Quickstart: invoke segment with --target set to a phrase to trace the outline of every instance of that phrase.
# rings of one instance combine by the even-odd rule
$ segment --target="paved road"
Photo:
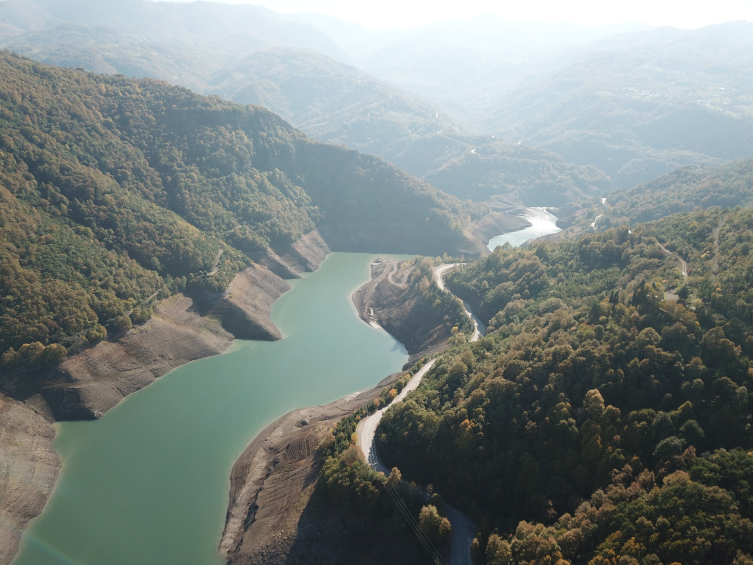
[[[661,244],[657,242],[660,248],[666,253],[671,255],[675,255],[681,263],[681,270],[683,278],[687,280],[688,273],[688,269],[687,262],[678,255],[672,252],[667,249]]]
[[[478,530],[477,526],[465,515],[448,504],[447,509],[447,516],[452,525],[453,535],[450,545],[449,565],[473,565],[470,551],[472,542]],[[474,342],[481,338],[485,331],[485,327],[472,312],[467,303],[463,302],[467,315],[474,321],[475,329],[470,341]],[[446,264],[435,268],[435,274],[439,288],[448,291],[443,280],[443,275],[457,264]]]
[[[382,472],[388,476],[390,471],[380,459],[374,442],[376,430],[386,410],[391,406],[403,400],[407,394],[418,387],[422,378],[432,367],[436,360],[432,359],[416,373],[406,386],[390,405],[361,420],[357,429],[358,445],[365,455],[370,466],[377,471]],[[477,526],[466,516],[451,506],[447,504],[447,516],[452,526],[453,534],[450,545],[450,556],[449,565],[472,565],[470,552],[471,544],[478,530]],[[480,321],[473,314],[464,302],[465,310],[474,322],[475,329],[470,341],[477,341],[482,336],[485,329]],[[435,274],[439,288],[447,291],[442,276],[446,272],[457,264],[446,264],[435,269]]]
[[[376,429],[384,413],[389,407],[402,401],[408,393],[416,389],[420,383],[421,379],[431,368],[434,364],[436,360],[432,359],[423,367],[419,370],[398,395],[391,404],[374,412],[374,413],[360,421],[357,429],[358,445],[365,455],[370,466],[376,470],[383,473],[388,476],[390,471],[381,461],[378,456],[374,442]]]
[[[408,393],[418,387],[422,378],[432,367],[436,360],[432,358],[422,369],[418,371],[392,403],[360,421],[357,429],[358,445],[365,455],[370,466],[375,470],[389,476],[391,471],[380,459],[374,442],[376,430],[386,410],[395,404],[402,401]],[[470,554],[470,547],[478,529],[474,523],[466,516],[456,509],[447,504],[447,516],[452,526],[453,534],[450,545],[450,556],[449,565],[472,565]]]
[[[472,565],[471,553],[470,552],[472,542],[475,537],[478,530],[477,526],[466,516],[462,513],[448,504],[446,507],[447,516],[452,526],[453,535],[450,546],[449,565]]]
[[[472,312],[468,304],[463,300],[463,304],[467,315],[473,320],[475,328],[474,332],[469,341],[474,342],[476,341],[485,334],[485,326]],[[456,264],[445,264],[435,268],[435,275],[437,280],[437,284],[441,290],[447,291],[443,278],[444,273],[458,265]]]

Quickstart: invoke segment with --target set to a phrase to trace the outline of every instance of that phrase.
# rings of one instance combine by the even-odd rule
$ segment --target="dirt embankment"
[[[224,297],[215,300],[209,309],[199,309],[192,298],[179,294],[162,301],[149,321],[130,330],[117,341],[105,341],[68,358],[56,368],[40,372],[20,371],[3,379],[3,392],[21,401],[38,394],[47,405],[55,421],[97,419],[128,395],[147,386],[173,369],[194,360],[220,354],[237,338],[274,340],[282,337],[269,318],[273,302],[290,288],[289,284],[263,267],[254,265],[236,276]]]
[[[230,501],[224,530],[219,549],[231,565],[280,565],[290,563],[302,563],[335,562],[338,554],[342,549],[338,541],[345,528],[335,520],[313,515],[308,506],[320,469],[316,459],[316,448],[341,418],[380,394],[383,388],[392,385],[403,373],[399,373],[389,377],[370,390],[341,399],[327,405],[293,411],[273,422],[256,437],[234,464],[231,475]]]
[[[25,404],[0,394],[0,564],[9,564],[17,552],[21,533],[29,521],[41,512],[57,478],[60,461],[52,446],[55,433],[49,415],[40,414],[31,409],[29,404],[41,404],[33,401]]]
[[[255,264],[238,274],[227,288],[225,293],[209,311],[210,315],[221,319],[223,328],[239,339],[246,339],[272,341],[283,338],[281,334],[270,320],[272,304],[283,294],[291,289],[291,285],[267,269]]]
[[[379,258],[372,263],[372,280],[353,293],[353,301],[362,319],[368,323],[381,326],[398,340],[404,344],[410,355],[409,366],[423,356],[441,351],[447,348],[447,341],[451,335],[452,326],[445,319],[444,314],[421,296],[418,289],[407,284],[411,266],[396,260]]]
[[[201,317],[191,298],[179,294],[161,302],[149,322],[131,330],[117,342],[103,342],[68,359],[57,368],[40,373],[20,372],[3,382],[3,388],[13,399],[0,395],[0,524],[0,565],[9,564],[17,552],[20,533],[29,521],[41,512],[53,488],[61,463],[52,446],[55,433],[52,423],[56,420],[77,420],[98,418],[128,395],[147,386],[171,370],[190,361],[222,353],[233,342],[234,336],[223,328],[223,321],[214,315]],[[281,292],[282,284],[261,290],[252,286],[254,270],[250,273],[241,273],[233,283],[236,291],[231,300],[239,302],[242,314],[232,314],[241,328],[244,319],[253,327],[268,325],[269,306]],[[246,295],[254,310],[242,300]],[[290,286],[279,278],[279,283]]]
[[[316,271],[324,260],[331,252],[329,245],[324,241],[318,231],[315,230],[304,236],[287,248],[281,248],[276,252],[270,249],[265,253],[253,258],[256,262],[265,267],[275,274],[285,279],[300,278],[300,273]]]
[[[220,354],[237,338],[278,340],[281,334],[269,318],[273,302],[290,288],[289,284],[262,265],[256,264],[237,275],[223,295],[203,300],[200,309],[192,298],[179,294],[161,302],[148,322],[131,330],[117,341],[106,341],[69,358],[57,368],[40,371],[18,371],[0,378],[0,484],[0,565],[10,563],[17,550],[20,533],[29,520],[41,512],[54,485],[61,462],[52,447],[55,432],[51,424],[55,421],[99,418],[126,396],[143,388],[173,369],[194,360]],[[301,272],[316,270],[331,250],[316,232],[311,232],[279,255],[269,252],[286,266],[280,272],[291,278],[299,277]]]
[[[348,550],[341,543],[349,525],[338,522],[338,516],[321,517],[309,504],[320,470],[316,460],[316,448],[342,417],[379,395],[383,388],[392,385],[403,373],[390,376],[369,391],[341,399],[325,406],[294,411],[277,420],[257,436],[235,463],[231,475],[231,489],[225,529],[220,545],[220,552],[233,565],[278,565],[295,563],[338,562],[338,555],[345,556]],[[363,320],[373,325],[380,325],[405,344],[413,360],[446,348],[451,329],[440,312],[423,302],[417,289],[408,285],[409,265],[393,259],[377,259],[372,264],[372,280],[354,293],[353,300]]]
[[[222,353],[234,339],[276,340],[282,337],[270,318],[273,303],[292,287],[287,282],[262,265],[255,264],[237,275],[222,295],[202,297],[199,305],[193,298],[179,294],[161,302],[148,322],[133,329],[116,341],[106,341],[69,358],[55,369],[41,372],[20,371],[3,379],[2,391],[21,402],[34,395],[41,395],[55,420],[74,420],[98,418],[128,395],[143,388],[173,369],[194,360]],[[293,277],[306,270],[316,270],[330,252],[317,232],[312,232],[285,250],[286,265]]]

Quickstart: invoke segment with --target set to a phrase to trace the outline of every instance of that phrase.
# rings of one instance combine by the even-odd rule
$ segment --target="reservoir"
[[[44,512],[27,527],[14,565],[217,565],[224,562],[216,552],[225,521],[231,466],[250,441],[270,422],[296,408],[319,405],[373,386],[389,374],[399,371],[409,357],[402,345],[384,331],[361,322],[349,296],[370,278],[370,263],[377,255],[332,253],[318,271],[292,282],[293,289],[275,302],[271,318],[286,338],[276,342],[236,341],[225,354],[197,361],[176,369],[143,390],[127,398],[98,421],[60,423],[54,445],[64,463],[58,482]]]
[[[542,207],[527,208],[527,213],[522,216],[532,224],[530,227],[498,236],[491,239],[488,244],[488,248],[492,251],[498,246],[508,243],[513,247],[517,247],[529,240],[559,232],[561,229],[556,226],[557,217],[547,211],[547,209]]]

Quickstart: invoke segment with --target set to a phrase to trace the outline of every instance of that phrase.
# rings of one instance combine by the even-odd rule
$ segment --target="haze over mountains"
[[[680,165],[715,164],[750,153],[750,71],[752,24],[730,24],[692,31],[632,25],[587,28],[575,25],[505,22],[495,17],[440,23],[416,30],[373,30],[321,14],[280,14],[256,6],[123,0],[108,3],[6,0],[0,13],[3,44],[15,51],[51,64],[85,68],[96,72],[155,77],[239,102],[264,105],[316,138],[377,155],[459,197],[479,200],[511,192],[526,205],[556,205],[647,181]]]
[[[207,563],[188,541],[214,555],[221,528],[189,496],[210,491],[209,481],[183,482],[199,463],[219,473],[217,501],[226,504],[228,463],[258,433],[232,470],[230,492],[220,549],[227,563],[435,563],[447,556],[451,564],[513,565],[753,565],[753,255],[753,23],[735,22],[694,30],[627,25],[590,28],[567,24],[511,22],[489,16],[410,29],[372,30],[321,14],[281,14],[257,6],[134,0],[0,0],[0,190],[0,507],[0,565],[10,564],[28,520],[43,513],[27,533],[17,563],[64,563]],[[87,448],[59,449],[68,469],[52,493],[62,463],[52,447],[54,421],[95,419],[178,366],[224,352],[233,340],[281,340],[266,351],[254,343],[195,366],[199,380],[165,379],[159,402],[144,410],[144,394],[131,398],[139,425],[151,414],[157,435],[127,419],[117,424],[134,451],[121,450],[112,435],[96,439],[87,464],[71,465]],[[349,393],[329,387],[339,379],[355,388],[354,374],[378,373],[371,342],[348,339],[355,322],[365,335],[388,337],[393,357],[376,389],[298,412],[253,433],[228,414],[253,415],[263,403],[269,422],[293,406],[314,405]],[[521,231],[490,253],[488,239],[535,223],[529,206],[548,207],[545,237],[514,248],[534,231]],[[308,335],[272,317],[272,305],[288,291],[277,312],[307,313]],[[372,438],[363,432],[365,419],[393,402]],[[140,441],[161,434],[171,449],[144,450]],[[79,505],[84,522],[55,504],[61,495]],[[149,530],[154,546],[121,526],[127,523]],[[119,454],[111,466],[98,467],[106,444]],[[384,259],[374,253],[421,253],[424,257]],[[394,472],[388,478],[371,467],[374,457]],[[133,499],[141,510],[125,513],[120,502]],[[321,268],[321,272],[292,285],[285,281]],[[145,559],[124,557],[124,548],[142,551]],[[196,520],[196,531],[181,526],[180,516]]]
[[[553,73],[504,96],[474,119],[475,125],[503,138],[522,140],[525,144],[545,147],[576,163],[594,165],[606,172],[617,186],[630,187],[684,164],[719,164],[721,160],[750,156],[753,151],[753,24],[741,22],[690,31],[667,28],[621,35],[596,42],[589,52],[580,51],[570,63]]]

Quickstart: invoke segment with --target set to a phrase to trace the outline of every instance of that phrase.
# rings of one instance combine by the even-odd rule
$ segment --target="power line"
[[[436,548],[426,534],[415,521],[409,510],[405,504],[394,490],[386,487],[388,492],[411,529],[412,529],[420,542],[435,561],[444,565],[448,565],[441,554]]]
[[[384,483],[385,488],[400,512],[410,527],[414,532],[420,542],[435,561],[445,565],[447,565],[447,563],[439,551],[434,545],[429,537],[421,528],[419,524],[412,515],[404,501],[400,498],[399,494],[386,483]],[[379,460],[377,447],[373,443],[373,448],[377,461]]]

